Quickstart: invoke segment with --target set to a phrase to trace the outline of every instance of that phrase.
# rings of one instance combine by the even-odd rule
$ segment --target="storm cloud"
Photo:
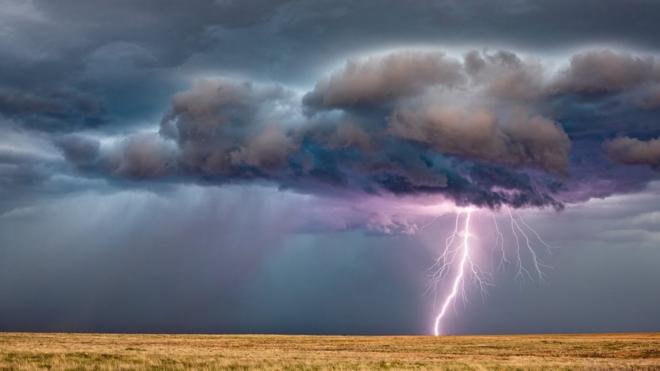
[[[317,82],[313,90],[304,96],[303,101],[306,106],[319,109],[346,108],[375,105],[380,105],[422,92],[427,87],[440,85],[449,87],[462,83],[464,78],[461,72],[461,66],[456,60],[445,58],[441,52],[435,53],[408,52],[392,54],[382,57],[372,57],[365,61],[349,61],[343,69],[334,73],[329,79]]]
[[[648,165],[657,168],[660,166],[660,139],[641,140],[627,137],[620,137],[612,140],[606,143],[606,148],[609,156],[614,160],[625,164],[636,165]]]
[[[418,269],[432,257],[409,235],[424,236],[428,220],[459,206],[476,206],[495,213],[507,209],[538,216],[544,233],[562,244],[611,251],[593,266],[588,254],[568,252],[564,260],[574,271],[556,271],[570,299],[557,290],[548,298],[536,296],[549,310],[528,318],[527,329],[570,330],[570,325],[539,328],[541,319],[559,312],[550,304],[578,302],[588,293],[574,291],[583,269],[598,278],[637,255],[644,263],[654,261],[648,250],[658,245],[654,209],[660,176],[660,2],[642,0],[398,1],[187,1],[185,6],[176,1],[0,0],[0,293],[11,300],[0,302],[0,325],[3,329],[158,330],[230,330],[324,332],[419,332],[425,308],[417,292],[425,279]],[[659,297],[640,275],[630,284],[644,291],[633,298],[629,286],[618,293],[593,295],[622,302]],[[473,317],[491,331],[518,331],[514,321],[498,321],[477,310]],[[649,309],[640,321],[658,327],[655,300],[637,301]],[[518,299],[510,286],[495,303],[506,313]],[[575,308],[574,325],[606,306]],[[597,317],[591,329],[609,329],[605,316]],[[637,329],[637,323],[618,316],[621,329]],[[388,307],[374,324],[365,321],[376,309]],[[115,298],[126,300],[118,313],[108,312]],[[622,285],[626,277],[613,276],[602,281]],[[441,235],[429,236],[431,253]],[[319,279],[319,287],[295,285]],[[650,277],[658,270],[639,264]],[[334,320],[319,328],[325,314]],[[158,309],[163,316],[147,324]],[[533,313],[534,299],[524,307]],[[310,298],[303,305],[295,295]],[[44,301],[43,310],[30,303]]]
[[[313,194],[352,192],[368,194],[427,195],[439,194],[459,204],[497,208],[503,205],[563,208],[566,202],[606,196],[624,189],[641,189],[654,176],[639,176],[635,187],[608,186],[608,190],[595,186],[597,178],[617,182],[610,174],[613,167],[641,162],[630,158],[631,149],[624,155],[617,139],[607,140],[621,129],[612,125],[606,111],[613,110],[641,125],[656,118],[650,110],[629,97],[645,99],[646,87],[657,83],[657,63],[654,56],[640,56],[624,51],[602,49],[580,52],[565,59],[565,64],[552,70],[541,58],[509,51],[470,51],[455,57],[439,51],[398,51],[347,61],[344,66],[322,78],[306,94],[283,85],[225,78],[196,80],[189,89],[172,95],[171,107],[163,114],[158,133],[139,134],[118,140],[99,152],[95,173],[138,180],[192,181],[207,184],[261,182]],[[588,122],[593,143],[572,155],[573,140],[588,143],[580,129]],[[584,155],[602,162],[588,166]],[[600,155],[605,147],[614,164]],[[577,111],[587,104],[594,107],[591,112]]]

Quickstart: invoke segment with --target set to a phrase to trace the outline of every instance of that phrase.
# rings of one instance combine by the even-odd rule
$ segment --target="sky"
[[[490,333],[660,331],[660,38],[660,2],[647,0],[375,1],[177,1],[0,0],[0,331],[44,331],[362,334],[427,334],[458,267],[454,263],[435,285],[430,278],[458,213],[473,209],[473,258],[484,280],[483,291],[474,277],[467,277],[442,324],[445,333]],[[518,265],[517,246],[525,237],[511,225],[512,219],[524,224],[532,250],[523,245]],[[533,269],[535,253],[543,274]]]

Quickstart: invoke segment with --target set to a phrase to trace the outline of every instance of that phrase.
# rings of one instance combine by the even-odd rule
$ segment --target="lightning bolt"
[[[483,272],[472,257],[479,253],[476,246],[471,246],[471,224],[474,208],[463,208],[457,210],[453,231],[446,237],[444,249],[432,266],[431,283],[428,288],[436,294],[440,280],[455,270],[449,293],[444,298],[434,322],[433,331],[436,336],[441,334],[441,324],[451,304],[455,303],[456,297],[460,295],[466,301],[465,287],[464,283],[469,276],[480,288],[483,297],[485,293],[485,286],[490,285],[488,274]],[[503,231],[499,226],[495,215],[491,214],[495,232],[494,253],[499,252],[500,260],[498,270],[511,263],[517,268],[516,279],[522,280],[526,277],[533,281],[535,277],[540,282],[545,282],[543,268],[550,268],[540,262],[540,258],[533,245],[537,242],[546,248],[546,252],[550,253],[552,247],[542,239],[538,232],[529,225],[519,214],[515,213],[508,207],[504,207],[510,223],[510,230],[509,234],[513,237],[512,241],[513,257],[511,262],[507,256]],[[460,222],[463,215],[465,216],[462,227]],[[525,267],[526,263],[531,265],[530,270]]]
[[[449,306],[455,299],[458,293],[459,287],[462,283],[465,272],[466,265],[470,260],[470,246],[469,242],[470,232],[470,224],[472,209],[468,208],[466,211],[466,215],[463,234],[463,241],[461,251],[462,251],[457,274],[454,279],[449,295],[444,300],[439,313],[438,314],[435,319],[434,326],[434,335],[440,335],[440,325],[442,319],[446,313]],[[450,244],[453,240],[456,234],[457,233],[453,233],[447,243]],[[457,224],[458,222],[458,215],[457,217]]]

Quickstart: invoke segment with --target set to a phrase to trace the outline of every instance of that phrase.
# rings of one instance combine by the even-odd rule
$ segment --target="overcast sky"
[[[459,211],[471,206],[473,255],[487,281],[483,292],[470,276],[464,283],[464,296],[451,306],[443,325],[446,333],[660,331],[660,43],[660,1],[270,1],[208,0],[176,1],[0,0],[0,330],[155,332],[251,332],[359,334],[427,334],[457,267],[454,263],[436,286],[430,284],[430,275]],[[511,228],[509,213],[524,226],[541,263],[543,280],[536,273],[531,254],[524,245],[519,266],[515,241],[525,237]]]

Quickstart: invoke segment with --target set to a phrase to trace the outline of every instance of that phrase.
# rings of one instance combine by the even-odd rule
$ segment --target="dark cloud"
[[[231,182],[260,181],[311,193],[355,191],[371,194],[442,194],[460,204],[473,204],[486,207],[513,206],[562,207],[562,203],[605,196],[622,191],[640,189],[653,177],[647,175],[619,181],[613,174],[620,172],[598,153],[602,152],[601,142],[619,131],[621,123],[611,124],[613,114],[647,123],[652,113],[629,98],[642,87],[655,83],[655,59],[606,49],[575,54],[566,67],[553,74],[539,59],[506,51],[470,51],[461,59],[453,59],[440,52],[403,51],[351,61],[303,95],[277,84],[255,83],[231,79],[197,80],[190,89],[173,95],[171,107],[161,121],[160,134],[130,136],[101,151],[96,173],[133,179],[187,179],[214,184]],[[572,139],[585,139],[584,125],[589,125],[589,144],[571,158]],[[619,163],[635,163],[632,159],[624,162],[618,149]],[[591,111],[579,111],[588,104]],[[69,152],[76,151],[71,142]]]
[[[96,100],[78,92],[62,90],[34,93],[20,90],[6,89],[0,91],[0,116],[21,122],[28,127],[46,131],[66,131],[97,127],[105,121],[105,114],[103,105]]]
[[[435,53],[406,52],[387,55],[383,57],[373,57],[364,61],[349,61],[343,69],[333,74],[329,79],[318,82],[312,91],[306,94],[303,99],[303,103],[308,107],[320,109],[330,109],[335,108],[344,109],[365,106],[380,105],[422,92],[424,88],[436,85],[454,86],[464,82],[464,77],[461,72],[461,65],[455,60],[446,57],[440,52]]]
[[[263,86],[250,83],[225,80],[205,80],[196,82],[190,90],[176,94],[173,98],[171,111],[164,117],[161,126],[161,133],[177,142],[181,151],[181,165],[192,171],[210,175],[227,175],[244,173],[248,168],[267,169],[284,165],[287,155],[295,147],[291,138],[286,135],[286,128],[283,124],[295,119],[295,111],[290,109],[292,94],[279,86]]]
[[[348,113],[356,105],[351,105],[344,114],[329,113],[305,118],[294,94],[278,86],[266,86],[223,80],[197,82],[190,90],[174,95],[172,111],[162,121],[161,132],[177,141],[181,152],[179,163],[182,171],[206,177],[217,177],[220,182],[239,179],[259,178],[302,190],[316,192],[324,187],[317,183],[328,183],[335,188],[357,189],[369,193],[387,191],[399,194],[412,193],[444,193],[460,202],[492,206],[508,203],[523,207],[525,196],[515,200],[492,188],[507,188],[511,183],[496,184],[472,183],[461,169],[459,158],[473,159],[496,164],[539,167],[555,173],[565,172],[570,143],[559,127],[546,119],[519,112],[512,113],[505,125],[499,124],[492,113],[476,113],[475,127],[454,111],[447,111],[446,120],[434,121],[435,116],[403,121],[404,114],[394,111],[389,124],[363,112],[352,115]],[[381,65],[377,57],[370,60],[380,70],[376,79],[379,84],[388,81],[382,77],[392,68],[405,80],[408,67],[417,70],[417,63],[409,64],[411,55],[425,62],[444,57],[440,54],[403,53],[384,57],[387,62]],[[361,91],[363,98],[368,99],[370,93],[377,96],[368,102],[375,104],[395,105],[409,96],[423,93],[414,89],[403,89],[384,98],[378,89]],[[557,204],[547,194],[544,202],[533,201],[536,205]],[[455,156],[454,170],[443,156]],[[444,121],[446,129],[443,133],[440,126]],[[400,55],[405,63],[399,63]]]
[[[56,141],[57,145],[62,149],[65,156],[68,161],[78,166],[92,165],[98,160],[100,147],[99,141],[93,138],[74,134],[61,137]]]
[[[396,136],[428,144],[439,153],[477,159],[488,162],[517,166],[524,165],[534,166],[559,174],[567,172],[570,139],[557,124],[540,116],[530,116],[524,112],[518,112],[507,118],[507,125],[503,127],[492,112],[476,107],[470,110],[460,107],[424,106],[394,112],[389,127],[389,132]]]
[[[586,52],[578,54],[572,57],[568,68],[560,73],[552,89],[560,93],[594,94],[615,93],[632,89],[641,85],[655,84],[660,81],[660,64],[651,56],[640,57],[623,52],[617,52],[605,49]]]
[[[660,168],[660,139],[641,140],[627,137],[620,137],[604,143],[609,157],[615,161],[630,165],[648,165],[655,168]]]
[[[60,69],[66,62],[79,64],[82,58],[90,53],[97,54],[108,45],[118,42],[140,45],[155,56],[159,65],[169,65],[180,62],[191,54],[209,46],[207,35],[210,27],[245,27],[269,20],[286,1],[252,1],[248,2],[194,0],[188,3],[187,12],[182,12],[179,4],[172,2],[159,2],[150,0],[130,1],[121,1],[111,6],[77,0],[67,0],[55,5],[47,1],[26,2],[9,0],[6,4],[3,20],[8,25],[2,39],[6,50],[16,58],[32,61],[36,66],[56,65]],[[13,69],[22,71],[21,65]],[[37,71],[45,73],[53,71]]]
[[[648,252],[658,245],[656,211],[660,109],[660,2],[641,0],[397,1],[265,1],[212,0],[172,1],[4,0],[0,12],[0,276],[0,328],[24,330],[389,332],[426,332],[428,306],[419,295],[426,278],[420,268],[436,254],[439,232],[428,236],[429,254],[406,237],[381,234],[428,234],[420,222],[463,204],[496,209],[501,207],[565,209],[538,218],[542,234],[578,249],[557,260],[556,290],[535,290],[526,303],[511,286],[496,293],[503,296],[466,313],[476,331],[547,331],[588,329],[646,329],[657,325],[657,298],[650,284],[657,259]],[[597,261],[582,248],[606,248]],[[516,321],[494,317],[514,310]],[[601,306],[614,298],[627,306]],[[626,270],[640,275],[609,275]],[[585,284],[590,279],[607,290]]]
[[[268,21],[286,1],[251,1],[249,5],[231,1],[190,1],[186,12],[180,12],[180,5],[172,2],[161,3],[150,1],[123,1],[110,7],[92,2],[68,0],[55,6],[47,1],[28,2],[9,0],[3,3],[3,10],[0,14],[3,32],[0,36],[0,78],[4,82],[0,94],[0,114],[13,117],[23,114],[22,120],[26,125],[43,130],[72,131],[102,126],[105,131],[123,130],[141,120],[154,119],[178,86],[176,68],[192,56],[210,47],[209,30],[214,27],[240,28]]]
[[[0,138],[0,213],[74,191],[80,189],[80,185],[85,182],[85,178],[74,177],[68,169],[67,163],[58,149],[52,142],[52,138],[41,132],[27,129],[11,121],[0,120],[0,130],[2,134]]]
[[[506,101],[528,104],[542,97],[544,86],[543,74],[544,70],[543,65],[538,60],[530,59],[523,60],[517,54],[507,51],[498,51],[493,53],[472,51],[465,54],[464,65],[465,70],[472,78],[474,83],[482,86],[483,93],[487,96]]]
[[[175,159],[176,153],[176,149],[166,141],[156,134],[143,134],[129,137],[123,140],[114,148],[110,149],[103,165],[107,167],[111,173],[133,179],[145,179],[162,177],[168,175],[171,171],[172,167],[176,166]]]

